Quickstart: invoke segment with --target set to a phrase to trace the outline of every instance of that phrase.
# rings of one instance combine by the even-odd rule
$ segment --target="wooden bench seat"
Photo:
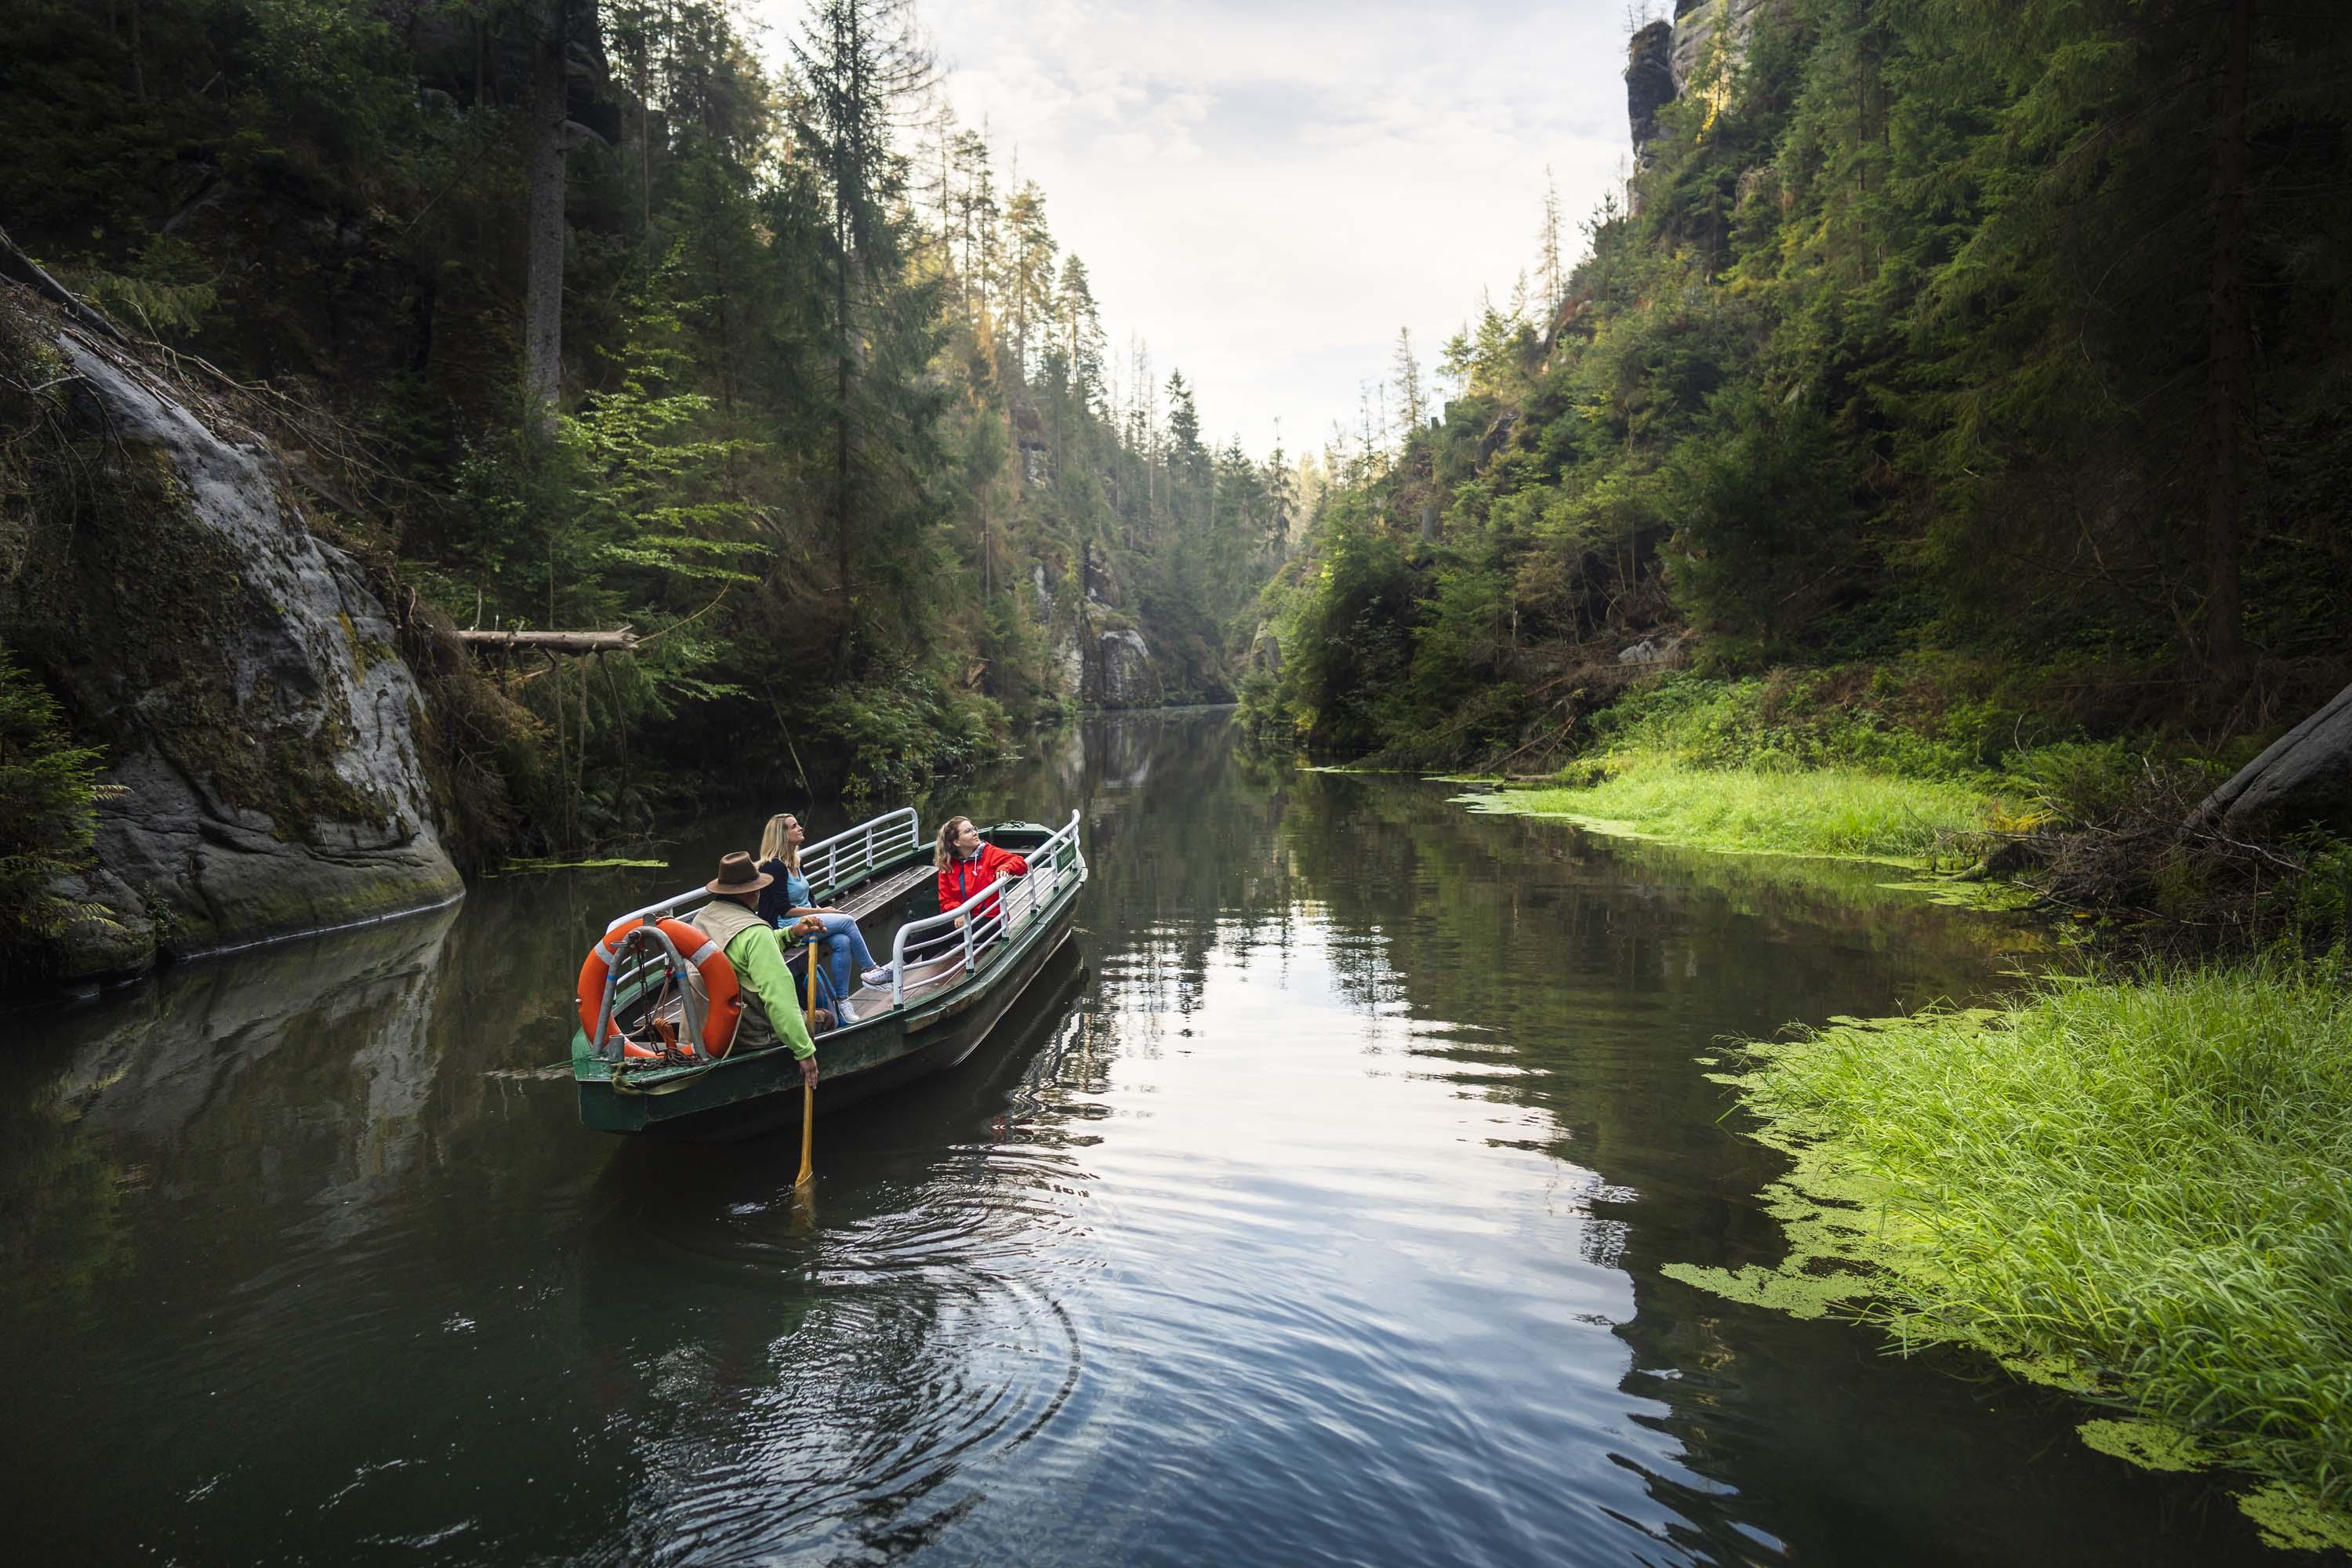
[[[859,888],[848,897],[835,900],[835,907],[862,922],[877,912],[894,906],[908,894],[935,878],[935,869],[929,863],[919,862]]]

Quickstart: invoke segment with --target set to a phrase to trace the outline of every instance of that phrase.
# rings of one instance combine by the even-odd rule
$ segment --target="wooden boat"
[[[937,912],[932,849],[911,806],[877,817],[802,852],[802,868],[816,898],[856,917],[870,937],[890,927],[893,983],[888,989],[862,988],[851,1000],[858,1022],[817,1035],[818,1107],[831,1110],[958,1064],[969,1057],[1070,936],[1076,897],[1087,876],[1076,812],[1057,830],[1035,823],[1005,823],[982,829],[986,840],[1028,859],[1028,876],[1000,880],[954,910]],[[574,1027],[572,1059],[582,1121],[589,1129],[695,1139],[732,1139],[799,1123],[803,1100],[797,1061],[780,1046],[714,1055],[700,1037],[701,1019],[679,982],[691,967],[655,921],[683,916],[710,900],[699,887],[610,921],[607,936],[641,921],[612,969],[594,1034],[606,1047],[593,1048],[590,1028]],[[804,987],[808,949],[803,945],[787,962]]]

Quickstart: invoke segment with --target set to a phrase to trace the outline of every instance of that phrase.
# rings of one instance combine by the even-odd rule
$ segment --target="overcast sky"
[[[1628,152],[1623,73],[1627,0],[1401,5],[1381,0],[921,0],[920,18],[936,43],[957,117],[989,129],[1001,179],[1017,146],[1020,174],[1042,185],[1055,237],[1086,261],[1117,353],[1133,331],[1147,342],[1160,379],[1179,366],[1196,388],[1206,435],[1265,453],[1279,431],[1292,452],[1323,444],[1336,417],[1353,427],[1361,384],[1388,376],[1399,327],[1409,327],[1425,368],[1489,288],[1499,304],[1536,254],[1547,163],[1558,181],[1571,249],[1582,246],[1578,226],[1622,173]]]

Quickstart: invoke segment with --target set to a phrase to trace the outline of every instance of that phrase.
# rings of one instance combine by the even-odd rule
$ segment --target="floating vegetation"
[[[1927,857],[1852,853],[1804,846],[1805,837],[1770,829],[1759,818],[1698,820],[1689,814],[1663,813],[1629,818],[1591,815],[1579,809],[1599,796],[1598,786],[1485,791],[1451,797],[1476,813],[1556,818],[1605,837],[1633,840],[1707,854],[1738,856],[1754,865],[1786,867],[1785,879],[1816,882],[1832,878],[1855,886],[1852,891],[1887,892],[1947,907],[2006,914],[2021,911],[2035,902],[2032,890],[2005,880],[1934,874]],[[1911,873],[1892,880],[1880,868],[1891,866]],[[1810,839],[1816,844],[1836,834],[1823,827]],[[2041,946],[2045,939],[2022,940],[2012,946]]]
[[[2238,1499],[2240,1507],[2259,1526],[2263,1542],[2281,1549],[2314,1551],[2330,1549],[2352,1552],[2352,1521],[2284,1482],[2274,1481]]]
[[[2149,1470],[2188,1472],[2202,1468],[2212,1463],[2212,1456],[2187,1434],[2175,1427],[2149,1421],[2098,1419],[2080,1424],[2076,1433],[2085,1446]]]
[[[1846,1019],[1748,1049],[1751,1071],[1724,1076],[1795,1167],[1764,1194],[1791,1244],[1780,1269],[1668,1268],[1669,1276],[1735,1299],[1811,1317],[1846,1301],[1908,1349],[1940,1341],[1978,1346],[2023,1376],[2122,1404],[2140,1419],[2093,1421],[2082,1432],[2092,1447],[2160,1469],[2223,1465],[2270,1482],[2242,1501],[2273,1544],[2352,1544],[2352,991],[2328,968],[2276,963],[2042,985],[2010,1010],[1946,1009],[1878,1022]]]
[[[667,869],[669,860],[658,858],[603,858],[581,859],[536,858],[511,860],[501,864],[492,875],[504,876],[581,869],[625,868]]]

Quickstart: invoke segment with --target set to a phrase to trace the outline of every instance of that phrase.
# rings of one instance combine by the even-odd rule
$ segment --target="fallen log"
[[[613,631],[524,631],[462,629],[455,633],[460,641],[476,647],[535,650],[582,655],[631,649],[640,639],[633,629],[625,628]]]
[[[0,229],[0,276],[9,277],[35,289],[65,310],[78,323],[123,347],[131,347],[129,340],[114,322],[62,285],[15,245],[4,229]]]
[[[2191,828],[2249,835],[2268,826],[2290,826],[2315,819],[2341,824],[2352,816],[2352,687],[2348,687],[2328,703],[2296,726],[2207,797],[2189,819]]]

